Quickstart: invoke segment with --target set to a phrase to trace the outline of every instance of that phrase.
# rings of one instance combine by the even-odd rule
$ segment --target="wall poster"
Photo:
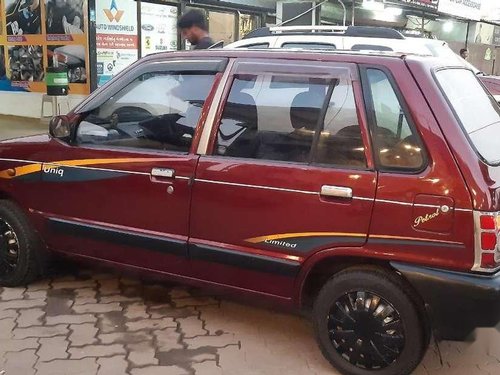
[[[108,81],[115,75],[127,67],[138,59],[137,9],[137,2],[128,0],[96,0],[96,45],[98,86],[101,86]]]
[[[154,53],[168,51],[176,51],[178,35],[177,28],[177,22],[178,10],[176,6],[163,5],[151,3],[141,3],[141,55],[144,56]]]
[[[67,68],[70,83],[69,94],[87,95],[90,90],[88,79],[88,40],[87,36],[88,24],[87,16],[88,12],[87,0],[0,0],[0,91],[21,91],[46,92],[45,80],[45,72],[47,67],[58,66]]]

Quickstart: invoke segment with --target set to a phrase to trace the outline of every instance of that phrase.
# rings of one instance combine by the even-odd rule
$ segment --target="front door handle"
[[[327,185],[323,185],[321,188],[321,196],[332,197],[339,198],[352,199],[353,195],[353,192],[351,188],[347,187],[335,186]]]
[[[153,168],[151,171],[151,176],[153,177],[162,178],[166,178],[170,179],[175,178],[175,171],[174,169],[164,168]]]

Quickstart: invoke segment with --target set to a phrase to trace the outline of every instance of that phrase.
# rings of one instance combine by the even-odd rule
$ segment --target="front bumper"
[[[405,277],[420,295],[424,301],[429,315],[434,333],[438,339],[455,340],[465,340],[478,327],[496,327],[500,321],[500,273],[489,276],[479,275],[434,269],[399,263],[390,264]]]

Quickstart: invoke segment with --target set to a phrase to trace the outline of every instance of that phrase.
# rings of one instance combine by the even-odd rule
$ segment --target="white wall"
[[[8,115],[35,118],[41,118],[41,107],[43,94],[39,93],[15,92],[10,92],[0,91],[0,115]],[[85,96],[75,95],[69,95],[68,97],[70,104],[70,108],[73,108],[85,98]],[[51,103],[45,103],[45,116],[51,116]],[[62,112],[66,112],[65,107]]]

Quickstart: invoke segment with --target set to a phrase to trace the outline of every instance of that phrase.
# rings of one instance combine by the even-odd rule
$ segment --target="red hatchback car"
[[[25,285],[42,273],[50,253],[55,252],[158,275],[194,285],[215,287],[241,295],[254,296],[310,311],[318,341],[326,358],[344,374],[409,374],[419,363],[433,334],[440,339],[465,339],[477,327],[493,327],[500,321],[500,147],[500,108],[471,70],[447,65],[434,58],[383,54],[238,51],[221,50],[153,55],[140,61],[99,90],[67,116],[55,117],[49,134],[0,142],[0,285],[7,286]]]

